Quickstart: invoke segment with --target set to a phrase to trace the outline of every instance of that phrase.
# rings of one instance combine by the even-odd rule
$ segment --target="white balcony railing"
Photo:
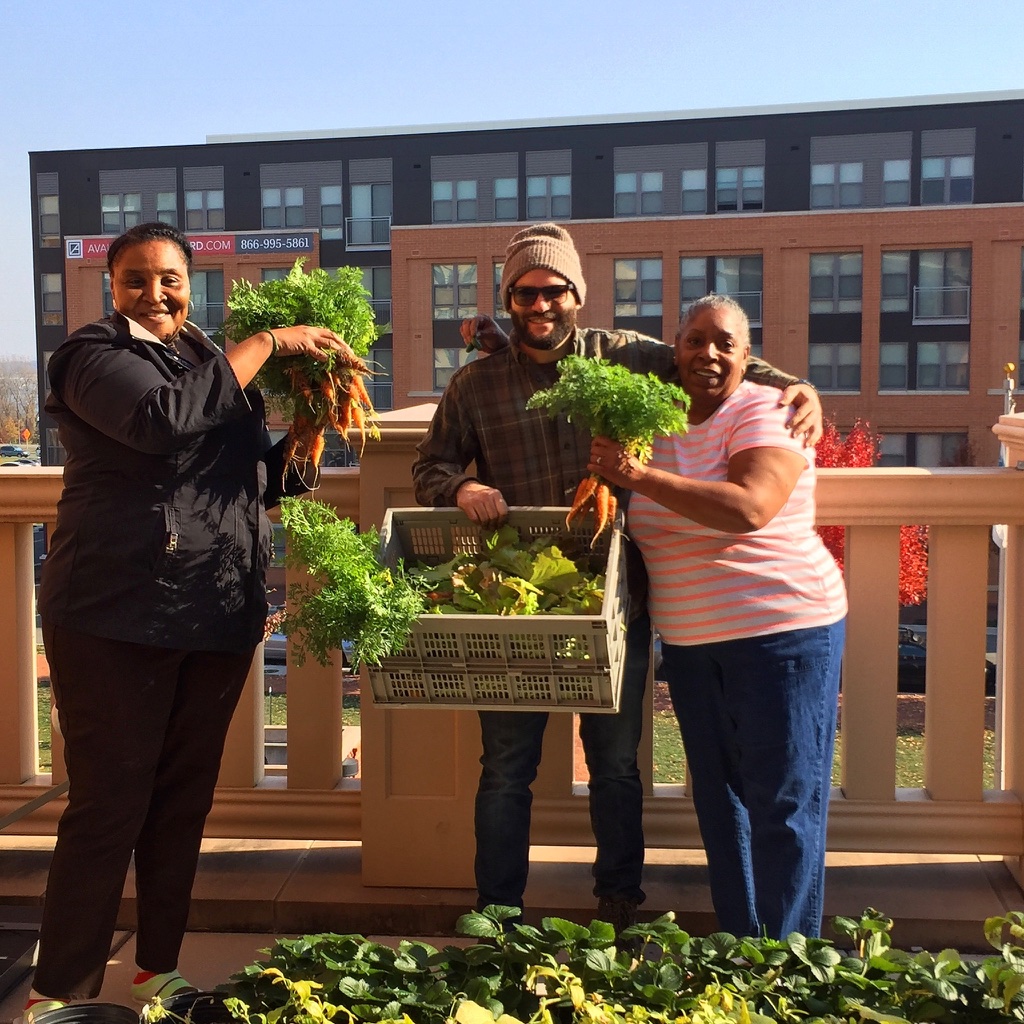
[[[391,216],[380,216],[378,217],[352,217],[346,218],[346,249],[385,249],[390,248],[390,238]]]
[[[833,792],[828,848],[839,851],[1000,855],[1019,876],[1024,846],[1024,471],[1003,468],[921,469],[821,470],[818,491],[819,523],[847,526],[846,579],[850,601],[841,726],[842,779]],[[347,744],[341,718],[341,668],[288,662],[287,774],[268,777],[264,772],[263,663],[259,657],[233,723],[207,834],[224,837],[361,840],[364,883],[378,885],[472,885],[472,842],[438,847],[437,836],[472,836],[472,803],[478,769],[479,736],[473,711],[385,709],[364,698],[361,709],[361,781],[343,777]],[[60,488],[60,469],[19,466],[0,478],[0,577],[10,582],[0,593],[5,628],[0,639],[0,818],[62,781],[60,738],[54,738],[54,772],[38,771],[32,523],[52,521]],[[930,526],[924,787],[896,788],[897,649],[877,639],[897,635],[897,582],[900,525],[916,523]],[[386,415],[381,441],[367,447],[360,468],[327,470],[317,496],[364,526],[380,521],[385,505],[411,504],[407,469],[423,426],[400,421],[405,410]],[[585,785],[575,775],[571,755],[546,759],[534,791],[533,842],[551,846],[592,845]],[[991,525],[1008,524],[1002,557],[996,736],[998,759],[993,788],[985,788],[985,700],[983,676]],[[645,830],[650,847],[697,848],[700,840],[690,798],[684,786],[653,784],[653,755],[648,734],[640,753],[647,789]],[[9,831],[51,835],[64,802],[59,797],[18,821]],[[553,715],[548,728],[547,749],[572,751],[573,715]],[[1004,417],[1019,439],[1009,465],[1024,459],[1024,417]],[[393,830],[400,819],[403,841],[396,850]]]
[[[914,286],[913,320],[914,324],[957,324],[970,322],[970,286],[940,287],[928,287]]]
[[[384,326],[390,324],[392,316],[392,301],[389,299],[370,299],[369,301],[374,313],[375,323],[380,326]]]

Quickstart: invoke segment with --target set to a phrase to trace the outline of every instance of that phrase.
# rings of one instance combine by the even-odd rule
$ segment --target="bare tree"
[[[28,430],[31,440],[38,441],[38,411],[36,366],[29,361],[0,357],[0,443],[18,443],[24,440],[23,430]]]

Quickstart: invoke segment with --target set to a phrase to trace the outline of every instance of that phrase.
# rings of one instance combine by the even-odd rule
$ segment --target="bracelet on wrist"
[[[276,356],[279,349],[279,343],[273,331],[269,329],[266,329],[266,333],[270,334],[272,346],[271,351],[271,356]]]
[[[810,380],[803,378],[792,381],[792,384],[798,384],[805,385],[809,387],[817,393],[817,389],[815,386]]]

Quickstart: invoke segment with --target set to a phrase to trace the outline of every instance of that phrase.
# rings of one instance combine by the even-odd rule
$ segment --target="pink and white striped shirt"
[[[786,424],[788,410],[778,407],[778,390],[744,381],[705,422],[692,425],[686,434],[656,440],[651,466],[697,480],[726,481],[729,457],[743,450],[758,447],[781,448],[799,453],[808,462],[786,504],[766,526],[750,533],[735,534],[704,527],[634,492],[628,510],[629,529],[642,551],[650,578],[649,602],[653,625],[670,644],[708,643],[831,624],[842,618],[848,609],[841,572],[814,529],[815,503],[814,453],[789,435]]]

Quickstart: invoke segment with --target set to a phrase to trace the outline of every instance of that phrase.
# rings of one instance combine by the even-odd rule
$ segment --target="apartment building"
[[[105,248],[121,230],[146,220],[164,220],[186,230],[196,249],[193,319],[212,331],[220,324],[232,281],[282,275],[300,255],[313,267],[358,266],[384,332],[371,355],[381,369],[373,395],[379,409],[400,408],[436,399],[451,375],[467,358],[457,329],[460,320],[479,311],[503,317],[496,294],[505,244],[522,223],[553,219],[570,227],[589,283],[584,324],[629,327],[670,340],[685,304],[709,290],[732,294],[750,314],[756,351],[775,364],[816,383],[829,418],[844,430],[860,418],[882,435],[883,462],[892,465],[992,464],[998,453],[990,428],[1003,409],[1005,363],[1021,363],[1024,266],[1024,92],[533,122],[211,138],[199,145],[31,153],[30,157],[39,366],[70,331],[110,310]],[[61,463],[54,425],[42,416],[44,462]]]

